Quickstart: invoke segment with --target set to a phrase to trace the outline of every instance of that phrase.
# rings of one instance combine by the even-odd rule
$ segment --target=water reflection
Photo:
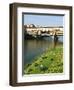
[[[54,36],[50,37],[45,37],[42,39],[35,40],[37,39],[29,40],[25,40],[24,43],[24,64],[31,63],[32,62],[34,58],[40,55],[49,48],[55,48],[55,46],[62,45],[63,43],[63,36],[58,36],[58,40],[54,40],[53,37]]]

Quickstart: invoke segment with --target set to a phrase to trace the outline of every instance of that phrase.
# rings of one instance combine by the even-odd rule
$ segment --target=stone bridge
[[[58,36],[63,35],[63,27],[54,27],[56,28],[52,27],[43,27],[45,28],[41,27],[36,28],[38,27],[33,27],[31,28],[26,28],[24,29],[25,33],[28,33],[29,35],[38,36],[54,36],[54,35]]]

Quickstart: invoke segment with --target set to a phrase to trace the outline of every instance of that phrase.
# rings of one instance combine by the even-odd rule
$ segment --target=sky
[[[64,16],[61,16],[57,15],[59,16],[55,15],[34,15],[28,14],[24,14],[24,25],[28,24],[32,24],[42,26],[63,26],[63,20]]]

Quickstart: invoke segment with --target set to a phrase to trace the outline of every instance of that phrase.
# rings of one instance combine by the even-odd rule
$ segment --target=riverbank
[[[40,56],[35,58],[31,64],[27,64],[24,68],[24,74],[38,74],[51,73],[62,73],[63,71],[63,48],[61,44],[60,46],[54,47],[56,48],[49,49]]]

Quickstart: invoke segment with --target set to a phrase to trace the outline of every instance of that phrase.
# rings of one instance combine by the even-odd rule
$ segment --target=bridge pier
[[[58,41],[58,37],[55,31],[54,37],[54,41]]]

